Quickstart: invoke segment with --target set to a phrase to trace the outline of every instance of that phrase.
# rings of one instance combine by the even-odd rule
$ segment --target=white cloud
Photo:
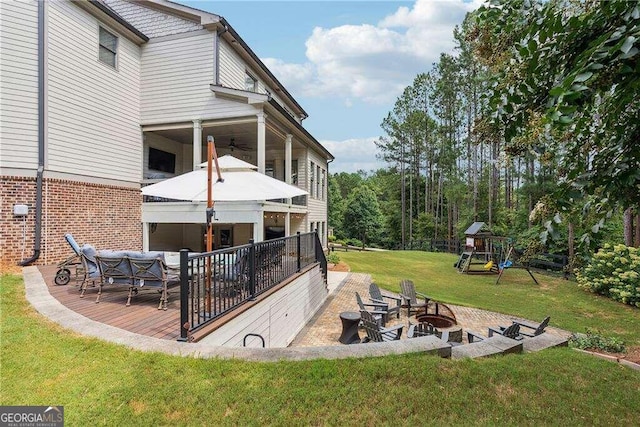
[[[316,27],[306,43],[306,55],[308,62],[301,64],[291,64],[267,57],[264,62],[293,93],[314,97],[342,97],[348,106],[356,99],[373,104],[391,103],[413,79],[419,73],[429,70],[433,62],[437,61],[441,52],[450,52],[454,49],[453,28],[461,23],[466,13],[478,7],[479,0],[470,3],[459,0],[417,0],[411,8],[403,6],[376,24],[344,25],[331,28]]]
[[[374,143],[379,139],[376,137],[352,139],[341,141],[333,141],[325,140],[319,142],[325,147],[335,156],[335,160],[329,165],[330,173],[349,172],[356,172],[359,170],[363,170],[367,172],[388,166],[385,162],[376,158],[377,148]]]

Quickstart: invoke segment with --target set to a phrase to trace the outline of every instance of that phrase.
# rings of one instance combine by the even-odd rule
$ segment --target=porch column
[[[253,237],[255,243],[260,242],[264,240],[264,211],[260,211],[258,216],[257,223],[256,221],[253,225]]]
[[[285,217],[285,236],[290,236],[291,234],[291,229],[290,224],[291,216],[290,212],[286,212]]]
[[[285,182],[288,184],[292,184],[291,179],[292,157],[292,135],[287,133],[285,141]]]
[[[292,183],[291,174],[292,176],[292,135],[287,133],[285,140],[285,181],[288,185]],[[290,205],[292,204],[292,198],[286,199],[286,203]],[[289,235],[288,230],[285,230],[285,235],[287,236]],[[289,226],[288,218],[286,228]],[[286,217],[289,218],[288,213]]]
[[[193,170],[197,169],[199,164],[202,163],[202,125],[200,119],[194,119],[193,122]]]
[[[147,222],[143,222],[142,225],[142,250],[146,252],[147,251],[149,251],[149,223]]]
[[[257,162],[258,172],[264,174],[266,170],[266,162],[265,158],[266,144],[266,126],[265,122],[266,116],[263,111],[262,112],[257,113]]]

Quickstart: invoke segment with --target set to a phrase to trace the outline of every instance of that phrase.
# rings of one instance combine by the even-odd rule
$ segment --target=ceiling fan
[[[233,138],[230,138],[230,142],[228,146],[226,147],[232,152],[235,150],[233,149],[237,149],[241,151],[248,151],[250,148],[248,146],[240,144],[239,145],[235,143],[235,138],[231,137]]]

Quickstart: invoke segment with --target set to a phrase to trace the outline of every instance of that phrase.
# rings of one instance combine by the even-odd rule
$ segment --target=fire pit
[[[462,329],[458,327],[456,318],[452,310],[447,305],[434,301],[429,301],[429,302],[425,310],[416,314],[416,320],[421,323],[430,323],[440,331],[446,330],[449,331],[449,341],[462,342]],[[440,332],[437,336],[441,336]]]

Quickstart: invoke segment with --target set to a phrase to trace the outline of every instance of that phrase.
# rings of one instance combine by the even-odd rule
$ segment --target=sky
[[[232,1],[179,1],[178,2],[223,16],[310,116],[303,121],[303,126],[337,158],[330,165],[330,173],[368,171],[387,166],[378,158],[375,143],[383,134],[380,124],[392,109],[396,99],[418,74],[429,71],[442,52],[454,53],[453,28],[463,22],[465,14],[479,6],[479,0],[352,1],[319,0],[259,1],[238,0]]]

